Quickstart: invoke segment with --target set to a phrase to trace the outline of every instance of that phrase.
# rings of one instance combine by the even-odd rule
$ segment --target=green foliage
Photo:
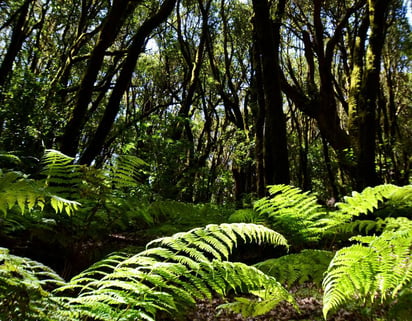
[[[157,313],[163,311],[172,314],[179,314],[194,304],[196,299],[207,298],[211,299],[213,292],[224,296],[228,291],[247,292],[269,288],[271,296],[267,292],[265,298],[273,303],[283,300],[294,301],[289,293],[273,278],[254,268],[241,263],[233,263],[226,261],[239,239],[244,241],[287,246],[286,240],[280,234],[262,226],[251,224],[223,224],[221,225],[209,225],[204,228],[197,228],[185,233],[179,233],[172,236],[155,240],[148,244],[145,251],[129,257],[123,254],[116,254],[98,263],[74,278],[65,286],[57,291],[66,293],[72,291],[79,295],[61,297],[74,315],[91,317],[95,320],[115,320],[120,319],[155,320]],[[256,313],[263,310],[256,309]]]
[[[153,220],[154,225],[150,227],[144,232],[149,236],[159,237],[164,235],[168,235],[182,231],[186,231],[195,227],[202,226],[212,223],[224,223],[233,211],[231,208],[227,208],[211,204],[194,204],[169,200],[158,200],[147,205],[147,210],[148,214]]]
[[[143,175],[144,174],[143,169],[149,165],[141,159],[135,156],[131,155],[120,155],[114,159],[113,164],[105,168],[108,173],[112,184],[116,189],[126,188],[127,189],[135,188],[139,186]]]
[[[58,320],[53,314],[59,309],[59,305],[51,293],[53,289],[64,284],[64,282],[54,271],[40,263],[30,259],[9,254],[8,250],[4,248],[0,248],[0,320],[22,320],[33,321],[42,320],[46,321],[51,320]]]
[[[341,213],[343,218],[349,221],[354,217],[364,214],[365,215],[374,211],[378,209],[380,205],[394,193],[401,188],[395,185],[387,184],[371,187],[367,187],[361,192],[353,192],[351,197],[344,197],[344,202],[340,202],[335,205],[339,208],[339,213]]]
[[[402,291],[400,291],[394,303],[390,307],[388,312],[388,316],[390,320],[403,321],[409,321],[412,314],[412,290],[410,287],[408,288],[405,287]]]
[[[133,223],[145,223],[150,224],[154,221],[147,212],[142,209],[142,201],[137,199],[140,185],[139,180],[145,164],[141,159],[130,155],[118,156],[113,162],[102,169],[81,165],[73,164],[74,159],[54,150],[47,150],[42,160],[43,168],[42,173],[45,177],[47,188],[58,194],[78,201],[83,205],[78,210],[72,223],[79,224],[90,228],[94,226],[98,229],[94,232],[99,233],[99,229],[106,231],[110,228],[114,229],[125,229]]]
[[[345,197],[344,202],[340,202],[336,204],[338,210],[329,213],[329,217],[322,221],[328,226],[328,233],[333,234],[338,233],[346,235],[367,234],[372,231],[376,232],[380,232],[384,230],[387,224],[394,223],[389,217],[410,217],[412,206],[412,191],[410,186],[399,187],[391,184],[386,184],[365,188],[361,193],[353,192],[351,197]]]
[[[293,298],[286,289],[282,287],[279,283],[275,281],[262,272],[261,273],[268,279],[264,285],[264,290],[250,291],[256,298],[236,297],[234,302],[219,305],[217,309],[227,309],[236,313],[240,313],[244,317],[256,317],[267,313],[271,310],[278,304],[283,301],[286,301],[292,304],[297,311],[299,309]],[[253,277],[260,272],[251,270]]]
[[[233,210],[205,204],[196,205],[172,201],[157,201],[150,204],[139,199],[140,177],[144,163],[137,158],[116,158],[112,165],[100,170],[73,164],[73,159],[55,151],[47,151],[43,161],[45,180],[32,180],[18,172],[3,173],[4,201],[8,220],[0,221],[5,230],[11,232],[37,225],[46,242],[56,239],[68,246],[74,240],[80,244],[91,237],[98,239],[112,231],[141,227],[144,238],[180,230],[191,230],[160,238],[149,243],[144,251],[134,255],[127,253],[116,253],[97,263],[65,283],[51,270],[37,262],[8,254],[6,250],[1,251],[0,285],[6,294],[1,298],[5,319],[24,317],[28,320],[132,320],[160,320],[165,315],[179,316],[201,299],[210,299],[215,295],[226,296],[234,292],[238,294],[248,293],[253,296],[235,298],[235,302],[223,304],[218,309],[226,309],[252,317],[268,312],[281,301],[295,302],[283,285],[291,286],[309,281],[319,284],[323,281],[324,293],[324,316],[338,308],[353,301],[368,306],[378,302],[387,307],[389,314],[400,320],[409,312],[411,277],[410,246],[412,242],[412,223],[409,219],[411,206],[411,188],[386,185],[366,189],[347,198],[333,211],[328,212],[318,204],[315,196],[291,186],[279,185],[269,187],[271,196],[256,202],[255,209]],[[222,222],[230,216],[230,221],[262,222],[290,236],[295,247],[315,246],[315,242],[328,235],[379,232],[381,236],[357,236],[350,239],[358,243],[339,250],[332,259],[333,253],[329,251],[304,249],[300,252],[265,261],[252,266],[236,262],[228,262],[234,249],[246,243],[268,244],[287,247],[286,239],[280,234],[262,225],[240,223],[226,224],[210,224],[203,228],[192,228],[209,221]],[[70,196],[82,203],[74,215],[54,215],[60,208],[51,202],[57,192],[64,196]],[[24,200],[12,199],[8,194],[17,195]],[[55,209],[47,214],[48,202]],[[29,194],[40,195],[32,201]],[[31,215],[20,215],[29,210]]]
[[[325,273],[334,255],[334,253],[330,251],[318,250],[303,250],[299,253],[287,255],[277,258],[266,260],[255,265],[260,270],[266,274],[275,277],[277,281],[290,287],[297,283],[301,284],[310,281],[320,285],[321,284]]]
[[[240,209],[235,211],[229,218],[229,222],[243,222],[247,223],[264,224],[265,222],[264,218],[258,215],[256,211],[252,209],[246,208],[248,209]]]
[[[388,196],[388,200],[383,204],[383,206],[376,211],[376,216],[384,218],[389,217],[403,217],[412,218],[412,185],[408,185],[396,188],[394,185],[392,193]]]
[[[264,224],[289,237],[291,244],[301,246],[309,242],[318,241],[327,236],[346,240],[349,236],[361,233],[379,232],[385,229],[387,224],[393,224],[389,217],[410,217],[412,210],[412,188],[408,186],[400,187],[388,184],[367,188],[360,193],[354,192],[351,197],[345,197],[343,202],[336,203],[336,210],[327,210],[319,204],[317,198],[308,192],[303,192],[298,188],[286,185],[274,185],[269,188],[270,196],[256,201],[254,207],[255,211],[246,209],[237,211],[230,217],[230,221],[256,222]]]
[[[31,211],[36,207],[43,209],[47,200],[53,208],[55,212],[60,213],[63,211],[69,215],[73,213],[77,209],[80,204],[78,202],[69,200],[52,193],[43,186],[42,182],[32,180],[22,173],[13,171],[9,172],[4,172],[0,171],[0,210],[6,215],[9,210],[16,206],[23,215],[26,210]]]
[[[120,156],[114,159],[112,163],[103,169],[74,164],[74,159],[54,150],[46,150],[41,161],[42,168],[38,179],[33,179],[17,172],[6,172],[0,179],[0,208],[7,212],[7,216],[0,220],[0,237],[8,247],[21,247],[29,241],[33,247],[30,252],[31,257],[44,258],[44,253],[48,248],[53,252],[45,259],[65,277],[71,277],[102,256],[114,250],[115,246],[109,243],[109,235],[125,231],[135,231],[154,223],[147,209],[148,203],[140,195],[139,170],[143,171],[144,164],[136,157]],[[134,170],[129,175],[125,175],[129,170]],[[66,215],[55,215],[60,212]]]
[[[374,236],[356,237],[352,239],[360,242],[349,247],[344,248],[338,251],[331,262],[323,282],[323,286],[325,291],[323,312],[326,319],[329,312],[346,303],[353,300],[366,304],[369,304],[380,298],[381,301],[395,300],[401,290],[410,288],[412,277],[412,273],[410,256],[411,256],[412,233],[411,224],[407,227],[394,231],[385,231],[379,236]]]
[[[308,192],[303,192],[298,188],[286,185],[274,185],[269,187],[270,197],[258,200],[255,204],[255,209],[260,216],[266,219],[269,226],[283,234],[288,236],[293,244],[297,244],[301,245],[305,242],[319,240],[325,229],[325,227],[320,220],[326,217],[327,212],[318,202],[317,198]]]

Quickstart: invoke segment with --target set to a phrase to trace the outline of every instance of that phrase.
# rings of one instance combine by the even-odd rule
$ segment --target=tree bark
[[[258,106],[264,110],[264,147],[263,151],[265,179],[265,185],[278,184],[282,183],[287,184],[290,182],[286,132],[286,123],[285,116],[283,112],[283,99],[281,91],[280,79],[279,56],[280,28],[280,21],[283,14],[286,0],[281,0],[278,2],[277,13],[277,21],[273,22],[270,17],[270,8],[267,0],[252,0],[254,13],[253,22],[256,37],[255,41],[259,59],[259,64],[262,76],[262,83],[257,85],[263,87],[264,100],[264,106]]]
[[[363,25],[369,25],[369,35],[366,52],[363,48],[366,42],[366,31],[364,27],[357,44],[355,54],[362,54],[364,60],[355,56],[355,63],[352,71],[351,88],[351,94],[349,106],[349,127],[354,141],[353,145],[356,158],[355,188],[361,190],[368,186],[374,186],[380,183],[376,170],[375,156],[376,152],[376,121],[377,101],[379,96],[380,80],[380,68],[383,44],[385,40],[386,32],[385,20],[389,10],[390,2],[383,0],[368,0],[368,15],[365,19]]]
[[[377,100],[379,95],[380,81],[380,70],[382,51],[386,31],[385,22],[390,2],[386,0],[368,0],[369,10],[370,29],[369,44],[366,55],[366,66],[364,82],[361,88],[361,92],[359,104],[359,153],[357,163],[357,189],[363,189],[368,186],[374,186],[379,184],[375,161],[376,147],[376,120]]]

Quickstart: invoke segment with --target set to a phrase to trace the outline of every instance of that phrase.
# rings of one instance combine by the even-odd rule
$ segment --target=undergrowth
[[[220,296],[235,295],[235,301],[223,304],[219,309],[228,309],[251,317],[266,313],[283,300],[296,304],[288,289],[298,284],[309,282],[323,288],[323,312],[325,320],[342,307],[350,307],[373,315],[378,307],[392,320],[406,320],[409,315],[412,298],[411,289],[412,199],[412,186],[381,185],[353,193],[331,209],[320,205],[315,195],[287,185],[269,186],[270,196],[257,201],[252,209],[235,210],[207,204],[191,204],[165,200],[152,200],[141,198],[140,181],[144,162],[135,157],[118,157],[104,169],[75,165],[72,159],[56,151],[47,151],[43,161],[42,179],[33,179],[17,171],[5,170],[0,173],[0,211],[4,212],[0,220],[0,241],[16,251],[20,247],[30,250],[30,246],[21,240],[42,240],[42,244],[80,251],[90,256],[85,245],[106,241],[108,236],[120,236],[129,233],[143,241],[154,240],[142,251],[117,252],[96,263],[66,282],[49,267],[32,259],[17,255],[3,247],[0,252],[0,320],[161,320],[183,315],[199,300]],[[276,256],[252,266],[241,262],[230,262],[233,253],[241,244],[270,244],[283,250],[271,252]],[[74,256],[67,256],[68,263]],[[284,255],[287,248],[291,251]],[[247,297],[239,295],[249,293]]]

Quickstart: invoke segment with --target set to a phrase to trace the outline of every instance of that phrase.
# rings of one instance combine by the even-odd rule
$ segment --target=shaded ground
[[[216,310],[217,306],[226,302],[222,299],[215,299],[211,302],[206,301],[202,301],[198,303],[195,310],[187,316],[186,320],[197,321],[267,321],[286,320],[291,321],[295,320],[318,321],[324,321],[322,310],[322,304],[321,293],[312,285],[306,283],[305,287],[301,287],[293,289],[294,296],[301,312],[295,310],[293,306],[286,302],[282,302],[267,314],[257,317],[253,317],[246,318],[239,314],[232,313],[225,311]],[[353,321],[376,320],[370,316],[362,315],[359,311],[342,309],[328,317],[328,321]]]
[[[224,312],[217,315],[216,307],[224,302],[222,300],[216,299],[211,302],[200,302],[197,306],[196,310],[187,317],[187,321],[191,320],[194,321],[261,321],[288,320],[299,320],[324,321],[322,314],[322,306],[320,301],[312,297],[296,299],[300,310],[300,315],[290,304],[284,303],[280,303],[275,309],[264,315],[252,318],[253,317],[246,318],[239,314]],[[353,311],[347,311],[342,309],[328,319],[328,321],[357,321],[362,320],[362,317],[357,313]]]

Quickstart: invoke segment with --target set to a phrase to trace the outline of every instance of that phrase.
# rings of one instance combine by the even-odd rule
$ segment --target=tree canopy
[[[411,68],[412,50],[411,28],[407,18],[407,3],[401,0],[305,1],[281,0],[244,1],[236,0],[93,1],[15,0],[0,3],[0,151],[25,158],[24,168],[35,174],[45,148],[57,149],[74,158],[75,163],[101,167],[117,155],[137,156],[149,166],[140,180],[150,191],[164,198],[197,202],[214,201],[218,203],[236,201],[239,205],[251,196],[263,196],[269,184],[289,183],[307,190],[315,190],[326,198],[339,198],[350,190],[383,183],[408,184],[411,174]]]

